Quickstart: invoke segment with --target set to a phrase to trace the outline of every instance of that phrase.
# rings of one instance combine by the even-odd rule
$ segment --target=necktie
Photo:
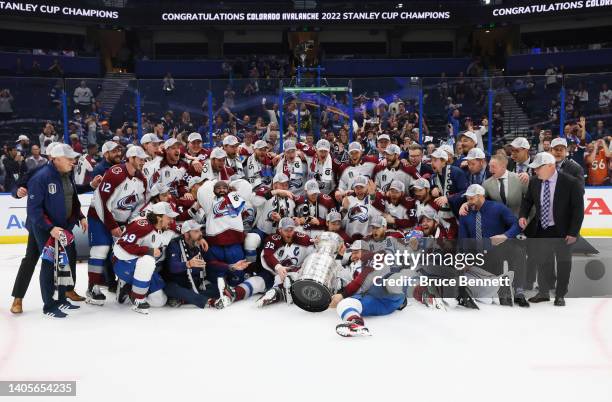
[[[481,242],[483,237],[482,236],[482,220],[481,213],[479,210],[476,214],[475,228],[476,230],[476,238],[477,242]]]
[[[548,180],[545,180],[544,182],[542,206],[541,217],[541,225],[543,229],[549,228],[550,222],[550,184]]]
[[[500,194],[500,197],[503,204],[507,204],[507,201],[505,192],[504,179],[502,178],[499,179],[500,186],[499,190]]]

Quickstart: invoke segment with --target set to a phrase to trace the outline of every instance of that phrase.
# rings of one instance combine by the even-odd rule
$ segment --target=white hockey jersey
[[[349,202],[348,208],[343,220],[345,229],[348,236],[352,237],[357,235],[357,238],[367,236],[370,216],[380,215],[380,212],[371,204],[369,196],[365,196],[363,200],[360,200],[353,195],[348,196]]]
[[[271,214],[275,212],[279,213],[281,217],[294,217],[295,201],[289,198],[283,198],[276,196],[269,196],[269,188],[260,187],[260,188],[251,199],[252,204],[256,209],[256,214],[255,225],[258,229],[267,234],[271,234],[276,232],[278,222],[273,221],[271,218]]]
[[[214,182],[206,182],[206,183],[198,189],[197,198],[199,204],[205,216],[207,241],[212,245],[224,245],[239,244],[243,242],[245,237],[244,228],[243,217],[242,213],[246,205],[245,200],[236,192],[230,192],[226,197],[219,197],[214,194],[213,189]]]

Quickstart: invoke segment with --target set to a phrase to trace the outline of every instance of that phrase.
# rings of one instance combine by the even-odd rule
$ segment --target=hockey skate
[[[422,298],[422,302],[428,307],[438,310],[446,311],[446,305],[438,290],[438,288],[434,286],[429,286],[423,291]]]
[[[116,293],[116,299],[119,304],[123,304],[128,297],[131,290],[131,285],[120,279],[118,282],[118,290]]]
[[[467,287],[459,287],[459,296],[456,298],[458,302],[458,305],[462,306],[466,308],[479,310],[479,308],[472,297],[471,293]]]
[[[284,290],[279,286],[278,287],[274,287],[270,289],[262,296],[256,301],[256,306],[260,308],[282,301],[286,301],[286,294]]]
[[[288,274],[283,283],[284,297],[287,304],[293,304],[293,299],[291,293],[291,287],[294,281]]]
[[[146,300],[146,298],[141,299],[137,299],[130,295],[129,298],[132,305],[132,310],[139,313],[144,314],[149,314],[149,312],[150,306]]]
[[[106,298],[106,297],[102,292],[99,285],[92,285],[88,290],[86,294],[86,303],[94,305],[103,306],[105,302]]]
[[[337,334],[343,337],[360,337],[371,336],[371,334],[366,326],[361,323],[356,322],[352,321],[346,321],[336,326],[336,330]]]
[[[235,291],[229,286],[225,282],[224,278],[220,277],[217,281],[220,297],[216,300],[214,304],[215,308],[220,309],[227,307],[232,304],[236,297]]]

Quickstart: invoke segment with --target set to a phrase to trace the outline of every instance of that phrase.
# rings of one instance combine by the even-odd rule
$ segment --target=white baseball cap
[[[149,193],[150,197],[154,197],[160,194],[168,193],[170,191],[170,187],[162,182],[158,182],[153,186],[152,187]]]
[[[439,221],[439,216],[437,212],[434,208],[429,205],[426,205],[426,206],[418,211],[418,219],[419,221],[424,217],[431,219],[435,221]]]
[[[363,151],[362,145],[358,142],[351,142],[348,147],[348,152],[350,153],[354,151],[364,152]]]
[[[190,190],[196,185],[203,182],[206,179],[201,176],[194,176],[190,178],[188,182],[188,190]]]
[[[377,137],[377,141],[385,140],[390,141],[390,136],[387,134],[382,134]]]
[[[332,211],[327,214],[326,219],[327,222],[335,222],[340,221],[342,220],[342,216],[339,212],[335,211]]]
[[[305,190],[307,194],[319,194],[320,190],[319,185],[317,181],[313,179],[309,180],[305,183]]]
[[[485,195],[485,191],[483,187],[481,185],[477,184],[471,184],[467,189],[464,196],[469,197],[477,195]]]
[[[151,206],[151,210],[154,214],[159,215],[165,215],[171,218],[175,218],[179,214],[174,211],[169,203],[165,202],[159,202]]]
[[[438,149],[446,152],[451,155],[454,155],[454,150],[450,145],[446,144],[442,145],[438,148]]]
[[[527,139],[523,137],[517,137],[511,142],[511,146],[514,148],[519,148],[530,149],[530,145]]]
[[[423,178],[419,178],[413,183],[412,187],[416,189],[423,189],[425,188],[429,189],[430,187],[430,182]]]
[[[277,173],[273,178],[273,183],[282,183],[289,182],[289,178],[286,174],[282,173]]]
[[[186,221],[182,223],[181,228],[181,234],[184,234],[192,230],[201,230],[202,226],[201,224],[192,219]]]
[[[254,149],[262,149],[267,147],[268,145],[266,141],[262,140],[258,140],[253,144]]]
[[[196,132],[193,132],[189,134],[188,138],[188,142],[189,142],[198,141],[196,140],[202,141],[202,137],[200,133]]]
[[[235,136],[231,135],[227,135],[223,140],[223,145],[226,146],[233,146],[238,144],[239,143],[238,139]]]
[[[324,139],[320,139],[316,144],[316,150],[325,150],[329,151],[331,148],[330,142]]]
[[[395,144],[391,144],[385,149],[385,153],[390,154],[395,154],[399,155],[401,154],[401,150],[399,146]]]
[[[361,186],[367,187],[369,182],[368,178],[366,176],[360,175],[355,178],[352,184],[352,187]]]
[[[484,159],[486,159],[486,155],[485,155],[484,151],[479,148],[474,148],[470,150],[465,158],[465,160]]]
[[[141,144],[142,145],[153,142],[155,143],[159,143],[163,142],[163,140],[153,133],[148,133],[144,135],[143,135],[140,142]]]
[[[119,144],[113,141],[108,141],[104,143],[102,147],[102,154],[104,154],[113,150],[119,146]]]
[[[443,159],[446,161],[448,161],[448,153],[445,151],[438,149],[437,149],[431,154],[431,158]]]
[[[463,136],[470,138],[476,145],[478,142],[477,137],[475,133],[471,131],[466,131],[462,133],[461,133],[460,137]]]
[[[52,148],[49,154],[49,156],[53,157],[54,158],[63,157],[72,158],[72,159],[80,156],[80,154],[74,151],[70,145],[58,143],[57,145]]]
[[[164,142],[164,148],[167,149],[168,149],[177,144],[178,144],[178,140],[175,138],[170,138]]]
[[[25,141],[29,141],[29,137],[28,137],[25,135],[19,135],[18,140],[17,138],[16,142]]]
[[[541,152],[536,155],[534,159],[529,165],[529,167],[534,169],[539,167],[543,165],[551,164],[555,164],[557,162],[556,161],[553,155],[547,152]]]
[[[284,151],[295,150],[297,149],[295,141],[291,140],[286,140],[285,142],[284,140],[283,149]]]
[[[561,145],[567,148],[568,144],[567,145],[567,141],[565,138],[561,138],[559,137],[554,139],[553,139],[551,143],[551,148]]]
[[[363,250],[367,250],[366,244],[364,241],[360,240],[355,240],[351,245],[349,248],[350,251],[356,251]]]
[[[227,157],[227,153],[221,148],[214,148],[211,153],[210,157],[216,159],[222,159]]]
[[[45,149],[45,154],[50,156],[50,151],[51,153],[52,149],[58,145],[62,144],[63,143],[55,142],[50,142]]]
[[[389,186],[389,189],[394,189],[398,191],[403,192],[405,191],[405,187],[404,183],[398,180],[392,180],[392,181]]]
[[[283,217],[279,222],[279,226],[278,224],[279,229],[286,229],[295,228],[296,226],[295,222],[294,222],[293,218],[289,217]]]
[[[148,156],[144,150],[139,146],[132,146],[131,148],[130,146],[126,153],[126,158],[133,157],[137,157],[141,159],[146,159],[149,157]]]

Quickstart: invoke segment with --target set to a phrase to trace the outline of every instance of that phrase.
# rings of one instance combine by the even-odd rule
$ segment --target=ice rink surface
[[[112,401],[148,400],[153,401],[385,401],[569,401],[612,402],[612,303],[607,299],[568,299],[566,308],[558,308],[549,303],[531,306],[530,310],[482,304],[480,312],[458,308],[447,312],[433,311],[415,303],[390,316],[365,319],[374,336],[367,338],[343,339],[333,331],[338,320],[334,310],[316,314],[304,312],[295,306],[277,305],[261,310],[254,306],[254,299],[236,303],[223,311],[190,307],[153,309],[148,317],[117,304],[112,296],[104,307],[86,305],[63,320],[43,317],[37,270],[24,301],[24,314],[14,317],[9,311],[12,286],[25,245],[0,245],[0,380],[30,381],[77,380],[77,397],[58,397],[51,400]],[[86,264],[78,264],[77,291],[84,296],[87,280]],[[1,398],[1,400],[41,400],[37,397]]]

